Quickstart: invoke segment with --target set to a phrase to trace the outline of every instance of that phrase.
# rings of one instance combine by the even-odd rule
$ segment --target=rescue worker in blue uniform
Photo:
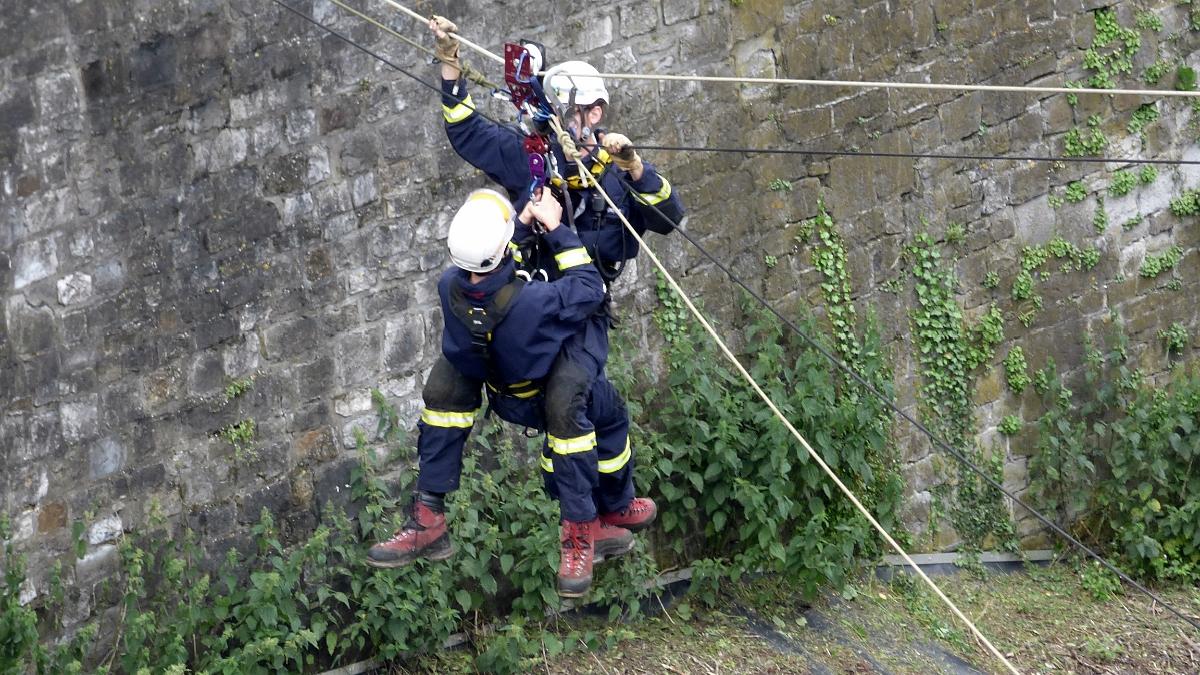
[[[626,136],[601,130],[610,95],[596,69],[583,61],[568,61],[554,67],[543,79],[562,103],[574,102],[571,118],[563,122],[575,132],[585,165],[640,235],[650,231],[668,235],[684,218],[683,206],[668,181],[649,163],[642,160]],[[531,177],[522,136],[499,126],[474,112],[474,105],[458,66],[458,42],[447,34],[457,28],[443,16],[430,19],[430,28],[438,42],[437,55],[441,65],[444,127],[453,148],[462,158],[501,185],[519,210],[527,198]],[[569,190],[573,221],[580,238],[607,281],[612,281],[621,271],[625,262],[636,257],[640,246],[595,190],[587,188],[578,174],[577,163],[568,160],[557,143],[552,143],[552,151]],[[628,190],[615,172],[619,170],[633,191]]]
[[[558,592],[565,597],[580,597],[590,587],[593,563],[627,552],[633,545],[631,530],[621,527],[621,519],[645,526],[645,514],[630,513],[633,495],[628,434],[628,415],[622,400],[604,374],[602,358],[596,374],[550,378],[552,369],[589,360],[587,342],[606,331],[604,315],[597,311],[605,299],[604,280],[574,231],[560,226],[561,206],[551,197],[528,202],[514,223],[512,203],[496,191],[477,189],[455,215],[447,239],[453,266],[442,275],[438,288],[444,319],[442,356],[429,375],[423,394],[425,406],[418,424],[419,476],[409,519],[393,537],[370,548],[367,563],[377,567],[398,567],[421,557],[442,561],[454,552],[445,523],[444,494],[459,488],[463,449],[486,390],[491,409],[507,421],[548,432],[552,448],[550,459],[562,516]],[[546,229],[543,238],[557,266],[558,277],[550,283],[518,274],[511,243],[516,225],[529,228],[535,219]],[[554,387],[572,388],[573,405],[547,407],[543,399],[561,395]],[[599,445],[625,447],[623,454],[602,458],[596,450]],[[607,474],[620,491],[600,489],[600,476]]]
[[[638,156],[627,138],[617,133],[603,137],[607,149],[595,149],[595,136],[583,127],[594,128],[601,122],[609,96],[600,77],[586,75],[597,71],[583,62],[568,62],[559,66],[560,75],[545,78],[558,89],[556,96],[576,103],[572,123],[583,138],[590,170],[638,231],[669,232],[682,218],[683,210],[669,183]],[[519,205],[527,199],[531,176],[521,137],[475,114],[457,62],[458,42],[446,34],[456,28],[445,18],[435,17],[429,23],[437,41],[443,84],[443,113],[447,134],[458,153],[501,185]],[[566,351],[549,374],[545,404],[548,430],[541,463],[548,493],[558,498],[554,458],[557,448],[568,446],[572,425],[554,423],[575,418],[594,379],[601,374],[608,354],[608,320],[587,323],[577,349]],[[560,148],[554,147],[559,165],[567,176],[572,204],[579,208],[573,219],[579,237],[606,281],[611,281],[636,254],[639,245],[613,213],[606,209],[598,193],[580,184],[574,163],[567,162]],[[600,437],[597,445],[601,470],[593,501],[606,521],[637,531],[647,526],[657,516],[653,500],[639,497],[626,501],[633,492],[632,477],[633,452],[627,435]],[[518,223],[513,241],[520,264],[527,269],[542,270],[551,280],[557,273],[556,266],[543,259],[535,231]],[[614,171],[622,171],[637,193],[628,192]],[[654,212],[652,206],[658,208],[671,222]],[[625,403],[613,392],[623,412]]]

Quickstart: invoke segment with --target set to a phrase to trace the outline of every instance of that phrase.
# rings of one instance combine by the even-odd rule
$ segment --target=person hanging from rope
[[[482,169],[499,182],[519,206],[528,199],[531,171],[521,137],[472,112],[470,101],[447,100],[451,88],[462,92],[457,98],[468,98],[457,65],[458,43],[445,33],[456,28],[444,18],[433,18],[430,25],[438,37],[437,57],[443,62],[443,105],[447,132],[456,148],[469,161],[476,155]],[[595,319],[584,324],[576,341],[578,348],[563,351],[547,377],[544,415],[549,422],[541,460],[545,488],[551,496],[560,499],[556,458],[573,429],[569,421],[575,418],[597,380],[607,383],[602,374],[609,353],[608,291]],[[648,526],[657,516],[656,504],[647,497],[633,497],[634,452],[627,435],[628,420],[624,401],[610,385],[604,385],[625,420],[621,434],[601,434],[596,443],[600,473],[594,492],[594,506],[604,520],[636,531]],[[594,204],[588,208],[592,219],[574,218],[578,235],[603,277],[615,276],[626,258],[637,254],[636,242],[612,214],[602,222]],[[670,194],[670,185],[639,159],[626,138],[621,145],[633,183],[639,190],[656,191],[632,198],[613,175],[599,176],[610,194],[641,222],[642,209],[653,212],[636,199],[664,207],[676,218],[683,217],[678,198]],[[525,269],[553,280],[560,273],[553,257],[542,255],[544,247],[535,227],[518,222],[513,236],[514,254]],[[594,78],[601,91],[585,95],[575,94],[576,101],[608,101],[601,80]],[[604,107],[593,105],[589,113],[594,124]],[[588,195],[598,198],[594,191],[581,189],[572,204]],[[452,106],[467,105],[467,112],[451,112]],[[618,262],[611,266],[601,262],[608,255]],[[608,164],[592,163],[603,174]],[[575,166],[561,158],[561,166]],[[625,138],[612,135],[610,142]],[[627,248],[626,238],[635,245]],[[607,157],[606,150],[596,155]]]
[[[634,500],[628,414],[623,402],[604,374],[602,360],[595,376],[576,364],[594,360],[587,342],[606,331],[604,316],[597,311],[605,297],[604,282],[575,232],[560,225],[563,207],[546,192],[538,192],[514,220],[514,206],[501,193],[488,189],[474,191],[454,216],[447,237],[452,266],[441,277],[438,288],[444,319],[441,357],[430,373],[423,392],[425,406],[418,424],[419,478],[407,522],[388,540],[371,547],[366,558],[371,566],[389,568],[408,564],[421,557],[441,561],[453,555],[445,518],[444,495],[459,487],[463,449],[482,401],[481,390],[486,391],[490,407],[504,420],[546,432],[551,452],[541,463],[555,476],[554,490],[561,507],[561,543],[557,590],[564,597],[581,597],[590,586],[593,564],[627,552],[633,547],[633,532],[647,526],[654,516],[653,502]],[[544,239],[558,265],[559,276],[553,282],[532,279],[518,271],[511,242],[517,226],[528,229],[537,221],[545,230]],[[544,400],[565,399],[563,405],[545,405]],[[624,451],[598,453],[598,447]],[[551,378],[552,370],[568,369]]]
[[[588,169],[641,236],[646,230],[668,235],[683,221],[684,207],[668,181],[654,167],[639,156],[628,136],[605,132],[602,128],[610,96],[596,68],[582,61],[568,61],[553,67],[544,82],[561,102],[570,104],[570,118],[562,120],[579,140],[578,145]],[[444,17],[433,16],[428,24],[436,39],[436,55],[441,64],[444,128],[453,148],[465,160],[503,187],[518,208],[526,201],[531,175],[521,137],[474,113],[474,106],[458,63],[459,42],[449,35],[458,28]],[[622,272],[624,264],[638,255],[639,243],[623,226],[594,189],[588,187],[578,173],[577,166],[556,143],[551,148],[565,177],[573,212],[569,214],[584,245],[609,283]],[[614,166],[625,182],[611,173]],[[670,222],[649,207],[655,206]]]

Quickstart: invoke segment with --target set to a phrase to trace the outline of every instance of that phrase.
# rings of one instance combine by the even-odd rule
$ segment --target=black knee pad
[[[560,356],[556,361],[546,382],[545,411],[547,433],[560,438],[571,438],[581,435],[585,432],[578,421],[586,416],[587,398],[591,383],[588,372],[578,365]]]
[[[442,357],[437,362],[430,372],[423,390],[423,400],[426,407],[434,410],[463,411],[475,410],[481,403],[481,383],[465,376]]]

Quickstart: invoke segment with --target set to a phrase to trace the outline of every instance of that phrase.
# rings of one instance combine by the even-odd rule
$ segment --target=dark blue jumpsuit
[[[443,114],[447,136],[455,150],[465,161],[483,172],[505,189],[519,213],[528,198],[531,176],[521,134],[501,127],[474,112],[474,104],[467,92],[465,80],[442,80]],[[643,162],[644,172],[640,179],[634,181],[626,174],[622,176],[635,192],[629,192],[615,173],[620,170],[614,166],[608,169],[611,160],[607,152],[600,150],[584,158],[584,162],[640,236],[648,230],[662,234],[669,234],[684,216],[683,206],[670,184],[649,162]],[[602,270],[610,272],[621,263],[636,257],[639,247],[637,241],[605,204],[594,199],[594,189],[583,189],[576,164],[567,160],[555,143],[552,148],[560,170],[569,185],[575,225],[583,244]],[[651,209],[651,204],[671,220],[669,224]]]
[[[628,420],[623,401],[602,374],[609,350],[607,316],[602,313],[583,326],[579,338],[568,342],[548,379],[546,393],[547,440],[543,450],[542,467],[548,493],[558,497],[564,476],[555,449],[582,427],[570,421],[578,419],[585,399],[600,387],[624,417],[620,425],[604,425],[594,418],[596,429],[613,428],[597,437],[599,477],[593,500],[600,513],[622,510],[632,497],[632,451],[627,432]],[[505,189],[518,212],[528,200],[531,176],[521,134],[505,129],[476,114],[464,80],[443,80],[443,114],[447,136],[458,154]],[[668,181],[657,173],[652,164],[645,162],[643,176],[635,182],[627,174],[622,177],[636,192],[627,191],[606,151],[600,150],[583,160],[640,236],[648,230],[666,234],[683,218],[683,207]],[[567,179],[577,234],[595,264],[611,280],[628,260],[636,257],[639,244],[607,206],[597,203],[595,189],[583,189],[575,162],[568,162],[557,144],[553,148],[560,170]],[[552,280],[558,267],[541,255],[541,244],[531,229],[518,224],[513,241],[523,267],[544,269]],[[650,206],[657,208],[672,221],[666,223]]]
[[[563,519],[583,523],[602,513],[623,510],[633,497],[631,452],[628,443],[628,414],[621,399],[604,375],[603,362],[591,363],[587,344],[606,334],[605,317],[598,312],[605,294],[602,278],[574,231],[562,226],[543,236],[561,275],[553,282],[529,281],[515,294],[503,319],[492,329],[486,355],[472,343],[472,333],[453,310],[455,293],[472,305],[486,308],[498,292],[515,278],[516,265],[511,258],[478,284],[470,284],[470,273],[454,267],[443,274],[438,286],[445,323],[441,358],[431,372],[424,391],[425,407],[418,425],[420,466],[418,489],[439,494],[455,490],[459,486],[462,451],[482,400],[481,390],[485,389],[493,410],[504,420],[547,432],[549,454],[543,458],[543,468],[555,475],[550,488],[559,500]],[[577,398],[575,405],[548,407],[543,400],[557,395]],[[576,369],[548,382],[552,368],[563,368],[563,362]],[[623,450],[598,454],[597,447]],[[559,359],[563,353],[572,353],[577,358]]]

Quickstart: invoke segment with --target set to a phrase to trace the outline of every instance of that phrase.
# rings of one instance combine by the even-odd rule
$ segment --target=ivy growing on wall
[[[1141,39],[1136,29],[1122,27],[1119,23],[1115,9],[1109,8],[1100,8],[1094,14],[1095,31],[1092,43],[1084,54],[1084,67],[1092,73],[1087,81],[1087,86],[1093,88],[1114,88],[1116,76],[1131,73],[1133,68],[1133,57],[1141,47]]]
[[[1060,236],[1056,236],[1044,245],[1025,246],[1020,253],[1020,270],[1012,282],[1011,297],[1019,303],[1018,319],[1026,326],[1030,325],[1043,305],[1043,298],[1036,292],[1037,281],[1049,278],[1053,271],[1041,269],[1050,260],[1060,260],[1059,271],[1089,271],[1099,263],[1100,253],[1095,247],[1081,248],[1069,242]],[[1103,221],[1107,225],[1107,215]]]
[[[923,412],[935,432],[976,464],[987,467],[994,478],[1002,474],[1003,458],[997,453],[985,456],[974,442],[974,419],[971,400],[973,370],[990,358],[992,348],[1002,340],[1002,315],[992,306],[977,327],[968,327],[954,297],[958,282],[953,272],[944,262],[940,251],[931,237],[923,232],[906,249],[915,283],[916,305],[910,312],[913,338],[921,374],[921,396]],[[1000,496],[976,475],[958,463],[954,484],[939,497],[950,503],[941,505],[968,551],[978,551],[995,539],[1008,546],[1014,542],[1011,522]]]

